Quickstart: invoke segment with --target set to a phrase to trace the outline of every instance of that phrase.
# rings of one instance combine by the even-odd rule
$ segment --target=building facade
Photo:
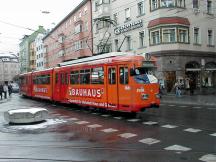
[[[38,34],[43,33],[47,32],[46,31],[43,27],[44,26],[39,26],[39,28],[30,35],[28,35],[24,36],[20,44],[19,43],[20,51],[20,72],[22,73],[29,72],[33,70],[36,70],[36,57],[35,44],[35,40]]]
[[[45,35],[41,33],[39,34],[38,34],[35,40],[35,44],[36,60],[36,70],[43,70],[44,68],[44,48],[43,39]]]
[[[0,54],[0,82],[2,83],[6,81],[13,81],[14,77],[18,75],[20,73],[19,62],[18,57],[14,54]]]
[[[158,67],[157,72],[157,76],[168,92],[172,91],[176,81],[184,83],[189,79],[193,81],[197,90],[201,92],[206,91],[210,92],[215,91],[216,83],[216,27],[216,17],[215,19],[216,12],[213,6],[216,6],[216,2],[212,0],[205,1],[199,0],[139,0],[135,1],[131,0],[126,1],[122,0],[92,0],[92,15],[94,24],[93,28],[94,48],[94,53],[98,54],[111,51],[130,51],[139,54],[144,53],[148,53],[153,56],[157,56],[157,60]]]
[[[80,58],[90,56],[92,55],[92,23],[91,0],[83,0],[77,7],[64,18],[61,22],[44,37],[45,55],[45,66],[46,68],[58,66],[57,65],[62,62]]]

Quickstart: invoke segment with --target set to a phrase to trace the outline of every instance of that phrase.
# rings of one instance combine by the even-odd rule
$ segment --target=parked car
[[[17,83],[13,83],[11,84],[12,86],[12,93],[18,93],[19,91],[19,85]]]

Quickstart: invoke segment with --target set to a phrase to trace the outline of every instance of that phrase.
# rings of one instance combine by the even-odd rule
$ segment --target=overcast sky
[[[23,35],[30,34],[33,32],[23,28],[29,28],[37,30],[39,25],[43,25],[45,29],[52,28],[57,24],[73,10],[82,0],[5,0],[1,2],[0,9],[0,53],[7,53],[11,52],[15,53],[15,54],[19,52],[19,47],[20,39],[23,38]],[[49,11],[50,13],[45,15],[42,11]]]

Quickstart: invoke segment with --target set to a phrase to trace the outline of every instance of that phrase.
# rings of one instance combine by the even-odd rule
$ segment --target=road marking
[[[198,106],[196,107],[191,107],[195,109],[199,109],[203,108]]]
[[[161,141],[153,138],[144,138],[146,139],[139,140],[139,142],[150,145],[157,143],[158,143]]]
[[[149,121],[147,122],[143,122],[143,124],[148,125],[155,125],[159,123],[157,122]]]
[[[121,117],[114,117],[114,119],[122,120],[121,119],[123,118]]]
[[[216,136],[216,133],[212,133],[214,134],[209,134],[212,136]]]
[[[125,133],[117,135],[121,137],[123,138],[127,138],[126,139],[137,136],[137,134],[129,133]]]
[[[130,119],[126,121],[133,122],[137,122],[141,120],[139,119]]]
[[[81,125],[84,124],[88,124],[90,122],[84,121],[79,121],[74,123],[79,124]]]
[[[100,114],[98,113],[92,113],[90,114],[96,115]]]
[[[216,110],[216,108],[207,108],[210,110]]]
[[[110,128],[106,129],[100,130],[106,133],[117,132],[118,130],[117,129]]]
[[[190,148],[179,145],[174,145],[164,148],[165,150],[178,151],[188,151],[192,149]]]
[[[103,117],[110,117],[110,115],[100,115]]]
[[[177,105],[168,105],[169,107],[173,107]]]
[[[198,160],[200,160],[206,162],[216,162],[216,155],[212,154],[208,154],[203,156]]]
[[[164,125],[160,127],[172,129],[174,128],[177,128],[179,126],[173,125],[172,125],[166,124],[168,125]]]
[[[180,106],[178,107],[185,108],[189,106],[187,106]]]
[[[76,121],[80,119],[74,118],[70,118],[69,120]]]
[[[188,129],[184,129],[184,131],[193,133],[197,133],[203,131],[199,129],[189,128]]]
[[[86,127],[93,128],[98,128],[103,126],[98,124],[92,124],[94,125],[89,125]]]

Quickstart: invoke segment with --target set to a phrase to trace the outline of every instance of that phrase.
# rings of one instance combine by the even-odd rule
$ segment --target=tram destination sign
[[[143,21],[141,20],[137,20],[139,21],[135,21],[121,26],[114,29],[114,33],[117,35],[121,34],[122,33],[127,32],[131,30],[133,30],[139,28],[143,26]]]

